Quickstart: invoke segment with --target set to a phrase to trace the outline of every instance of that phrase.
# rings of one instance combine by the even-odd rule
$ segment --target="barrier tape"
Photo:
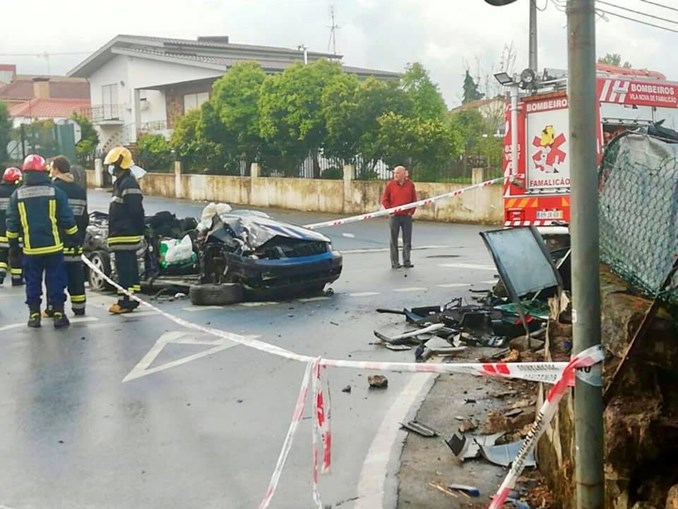
[[[524,462],[555,413],[558,403],[568,388],[574,385],[575,370],[587,368],[603,360],[603,355],[601,346],[589,348],[576,356],[569,362],[497,363],[461,363],[457,364],[355,361],[326,359],[299,354],[256,339],[196,324],[164,311],[124,289],[104,273],[83,255],[83,263],[102,277],[110,284],[135,301],[183,327],[232,341],[241,345],[291,360],[306,363],[306,369],[289,429],[269,485],[259,509],[266,509],[274,495],[302,415],[307,396],[309,384],[313,384],[314,399],[313,476],[314,501],[320,505],[318,485],[317,435],[321,433],[323,446],[323,471],[329,470],[331,463],[331,436],[328,417],[325,413],[325,399],[321,387],[321,370],[326,367],[398,372],[457,373],[506,378],[517,378],[531,381],[555,384],[548,394],[518,456],[513,463],[510,471],[493,500],[490,509],[499,509],[511,490],[524,467]]]
[[[450,198],[460,195],[471,190],[478,189],[491,185],[498,182],[503,182],[507,177],[500,177],[470,186],[454,191],[414,202],[404,205],[369,213],[349,217],[340,219],[304,225],[305,228],[312,229],[322,228],[336,226],[390,215],[394,213],[403,211],[431,204],[438,200]]]
[[[588,368],[603,361],[604,355],[601,346],[595,346],[581,352],[571,359],[567,365],[560,380],[550,389],[525,439],[522,447],[512,464],[510,470],[490,504],[489,509],[501,509],[525,467],[525,461],[534,448],[555,414],[560,401],[574,381],[576,369]]]
[[[299,424],[302,418],[304,408],[307,397],[311,371],[314,362],[308,362],[304,374],[290,425],[268,487],[265,493],[264,498],[259,506],[259,509],[267,509],[276,491],[282,472],[290,451]]]

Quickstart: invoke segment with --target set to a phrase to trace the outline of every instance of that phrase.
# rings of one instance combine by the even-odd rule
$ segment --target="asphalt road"
[[[0,452],[4,462],[0,472],[0,509],[227,508],[257,508],[265,491],[289,425],[305,366],[187,330],[150,311],[139,311],[131,315],[109,316],[106,310],[115,297],[90,293],[86,319],[74,322],[69,330],[55,331],[47,321],[40,330],[27,330],[23,292],[6,285],[0,289],[0,354],[4,362],[0,374]],[[280,302],[247,303],[221,308],[199,308],[182,299],[158,304],[163,310],[190,321],[260,339],[300,353],[342,359],[412,361],[412,352],[392,352],[374,344],[373,329],[392,332],[405,330],[403,317],[375,313],[375,309],[441,304],[457,296],[469,297],[469,288],[488,288],[496,272],[475,226],[414,222],[413,269],[390,269],[386,220],[378,219],[324,230],[344,256],[343,275],[333,286],[334,295]],[[368,391],[367,373],[339,368],[328,371],[331,393],[334,453],[332,473],[321,478],[323,502],[336,508],[393,507],[401,435],[397,424],[420,403],[431,381],[429,375],[388,373],[389,385],[385,391]],[[311,410],[308,404],[271,508],[311,508]],[[180,216],[197,215],[205,204],[146,197],[147,214],[167,209]],[[322,221],[330,215],[270,210],[272,217],[300,224]],[[90,192],[90,209],[106,209],[109,195],[102,191]],[[350,384],[351,393],[340,391]]]

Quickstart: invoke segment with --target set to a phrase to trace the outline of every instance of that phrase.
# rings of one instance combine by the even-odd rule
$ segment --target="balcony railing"
[[[81,110],[81,114],[90,119],[94,124],[109,123],[123,123],[124,106],[120,104],[104,104],[102,105],[96,105]]]

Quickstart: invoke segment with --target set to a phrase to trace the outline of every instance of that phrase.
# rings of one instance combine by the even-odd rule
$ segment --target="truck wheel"
[[[197,305],[227,305],[237,303],[243,301],[243,289],[241,285],[236,283],[226,283],[222,284],[210,284],[194,285],[189,288],[189,297],[192,304]]]
[[[95,251],[88,256],[93,265],[103,272],[106,276],[111,277],[111,263],[109,254],[103,251]],[[100,274],[88,268],[88,281],[90,290],[99,291],[99,292],[110,291],[112,287]]]

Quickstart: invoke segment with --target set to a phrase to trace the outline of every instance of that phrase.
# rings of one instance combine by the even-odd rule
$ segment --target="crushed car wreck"
[[[161,212],[146,218],[147,231],[144,248],[137,252],[143,288],[151,291],[168,287],[190,290],[191,300],[196,304],[213,304],[220,299],[226,304],[244,298],[252,300],[278,298],[319,293],[329,284],[337,280],[342,272],[342,255],[333,249],[329,238],[317,232],[298,226],[277,221],[263,213],[249,210],[232,211],[229,206],[218,208],[211,204],[204,210],[202,222],[190,217],[180,220],[168,212]],[[114,255],[107,247],[108,215],[101,212],[92,212],[84,246],[85,254],[105,275],[115,277],[112,260]],[[108,286],[104,279],[94,271],[89,271],[88,278],[91,290],[105,291]]]

